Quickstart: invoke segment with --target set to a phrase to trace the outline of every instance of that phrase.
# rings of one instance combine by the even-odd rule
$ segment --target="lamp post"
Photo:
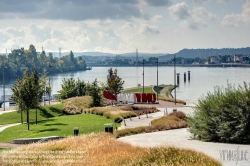
[[[5,71],[4,70],[5,66],[4,59],[2,64],[3,66],[2,65],[3,70],[2,68],[3,76],[3,111],[5,111]]]
[[[143,65],[143,75],[142,73],[143,77],[143,94],[144,92],[144,58],[142,63]]]
[[[176,104],[176,56],[174,53],[174,83],[175,97],[175,106]]]
[[[50,100],[51,98],[50,99],[51,94],[51,90],[50,81],[50,74],[49,76],[49,106],[50,104]],[[49,64],[49,75],[50,73],[50,69],[52,66],[53,65]]]
[[[158,89],[159,91],[158,86],[158,57],[156,62],[155,62],[157,65],[157,102],[158,100]]]

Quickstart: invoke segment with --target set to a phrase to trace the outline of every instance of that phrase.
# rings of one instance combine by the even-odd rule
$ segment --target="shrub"
[[[79,114],[85,112],[86,112],[87,107],[88,108],[90,108],[90,106],[93,101],[91,96],[83,96],[79,97],[75,97],[67,99],[62,102],[66,103],[64,105],[63,112],[66,114],[72,115],[75,114]]]
[[[174,116],[165,116],[158,119],[153,120],[152,122],[152,126],[147,126],[132,128],[127,128],[122,130],[118,130],[116,131],[116,135],[117,137],[121,137],[129,135],[144,133],[148,133],[152,132],[161,131],[172,129],[182,128],[187,127],[187,123],[184,121]]]
[[[188,127],[189,131],[193,134],[194,138],[206,141],[220,142],[231,143],[250,144],[250,91],[249,87],[244,81],[244,87],[240,86],[236,88],[230,85],[227,86],[227,88],[219,87],[215,87],[214,93],[209,92],[206,96],[201,97],[198,101],[198,103],[195,109],[196,110],[193,115],[188,116]]]
[[[181,111],[175,111],[171,113],[170,112],[169,116],[174,116],[182,120],[185,120],[186,122],[187,116],[186,118],[186,114]]]

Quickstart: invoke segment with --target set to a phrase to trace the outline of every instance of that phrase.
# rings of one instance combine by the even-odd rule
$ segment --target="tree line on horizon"
[[[8,79],[12,79],[17,78],[23,75],[23,72],[28,69],[28,70],[34,68],[36,69],[38,73],[42,73],[46,71],[50,74],[60,73],[73,71],[86,70],[86,64],[85,60],[81,57],[74,57],[74,53],[72,51],[67,55],[60,57],[53,57],[53,55],[50,51],[47,55],[45,51],[43,51],[40,53],[36,51],[36,49],[34,45],[30,45],[28,49],[20,48],[22,49],[15,49],[11,51],[8,55],[4,54],[0,55],[1,63],[0,63],[2,71],[1,73],[0,71],[0,78],[2,78],[4,73],[5,78]]]

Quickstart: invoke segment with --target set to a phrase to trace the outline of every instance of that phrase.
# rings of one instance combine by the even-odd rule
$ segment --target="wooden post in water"
[[[188,81],[190,81],[190,71],[188,71]]]
[[[179,85],[179,77],[180,73],[177,73],[177,85]]]
[[[184,72],[184,82],[186,82],[186,72]]]

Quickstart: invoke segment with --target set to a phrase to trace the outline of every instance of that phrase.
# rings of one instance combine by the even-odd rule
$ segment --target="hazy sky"
[[[37,51],[41,51],[42,45],[46,52],[53,51],[58,51],[59,46],[62,48],[62,52],[72,50],[76,52],[96,51],[119,54],[120,53],[135,52],[136,48],[139,52],[158,53],[175,53],[184,48],[231,48],[246,47],[250,46],[250,0],[0,0],[0,52],[5,52],[6,47],[9,53],[11,49],[24,47],[26,50],[32,44],[36,46]]]

